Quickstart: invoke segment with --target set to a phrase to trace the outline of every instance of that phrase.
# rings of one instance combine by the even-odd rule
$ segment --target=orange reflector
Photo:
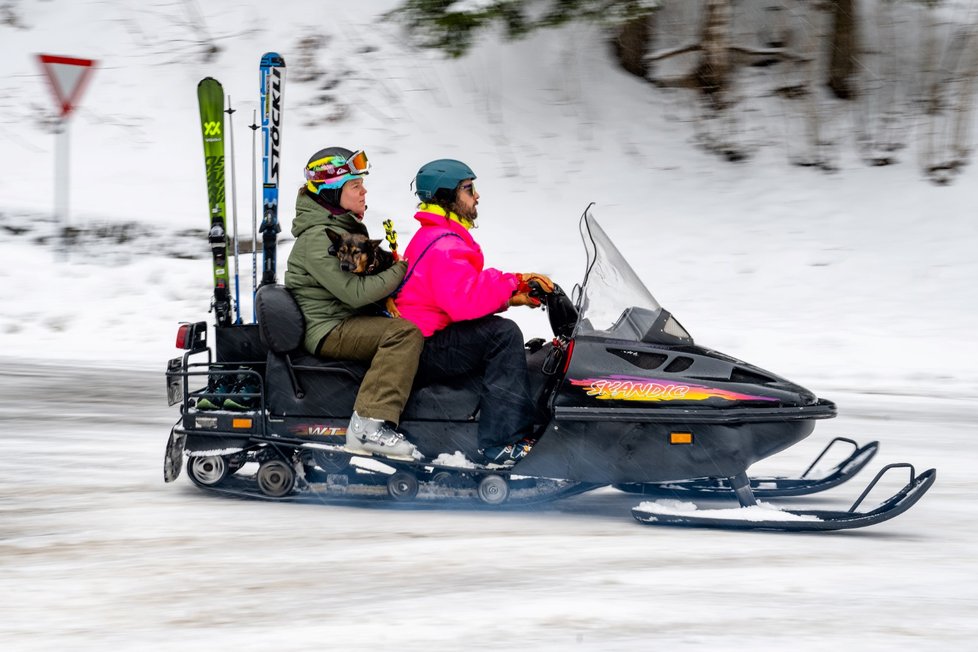
[[[670,444],[692,444],[693,436],[691,432],[670,432]]]
[[[234,418],[232,422],[232,428],[252,428],[252,419],[248,418]]]

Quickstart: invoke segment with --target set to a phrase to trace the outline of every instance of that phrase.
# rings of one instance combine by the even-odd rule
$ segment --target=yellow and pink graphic
[[[745,394],[703,385],[621,375],[613,375],[604,377],[575,380],[571,378],[570,383],[575,386],[584,388],[587,394],[600,400],[618,400],[655,402],[670,401],[700,401],[715,398],[731,401],[779,401],[774,397]]]

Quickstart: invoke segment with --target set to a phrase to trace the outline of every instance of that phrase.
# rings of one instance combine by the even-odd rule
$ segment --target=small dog
[[[395,260],[393,254],[381,248],[381,240],[373,240],[362,234],[342,233],[327,228],[326,233],[332,243],[329,253],[336,256],[343,271],[363,276],[376,274],[390,268]],[[388,297],[386,301],[386,308],[392,317],[400,317],[392,297]]]

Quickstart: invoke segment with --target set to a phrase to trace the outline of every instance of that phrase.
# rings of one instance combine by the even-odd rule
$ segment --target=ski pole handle
[[[397,241],[397,233],[394,229],[392,220],[388,219],[383,222],[387,242],[388,242],[395,261],[401,260],[397,249],[398,248]]]

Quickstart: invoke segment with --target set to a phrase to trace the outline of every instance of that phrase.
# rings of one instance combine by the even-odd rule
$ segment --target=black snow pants
[[[461,375],[482,374],[479,420],[478,441],[480,448],[512,443],[532,432],[534,409],[530,396],[528,372],[522,332],[514,321],[493,315],[474,320],[454,323],[425,339],[418,370],[418,377],[427,383]]]

